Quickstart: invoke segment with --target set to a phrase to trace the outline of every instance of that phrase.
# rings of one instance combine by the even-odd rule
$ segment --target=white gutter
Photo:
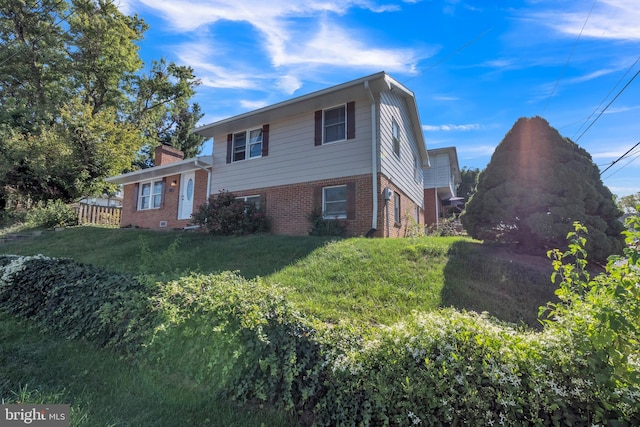
[[[377,159],[377,138],[376,115],[376,105],[374,96],[369,85],[369,80],[365,80],[364,85],[367,90],[371,104],[371,123],[372,157],[372,201],[373,205],[372,212],[372,222],[371,229],[377,229],[378,199]]]

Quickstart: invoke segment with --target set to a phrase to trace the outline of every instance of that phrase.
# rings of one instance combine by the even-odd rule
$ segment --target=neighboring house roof
[[[107,178],[107,182],[121,185],[160,178],[165,176],[174,175],[198,169],[210,168],[212,164],[212,156],[202,156],[200,157],[192,158],[179,161],[159,166],[156,166]]]
[[[407,102],[408,109],[413,123],[414,134],[423,166],[429,166],[429,160],[414,93],[399,82],[391,77],[383,71],[378,73],[301,96],[199,127],[193,132],[206,137],[213,137],[215,133],[230,133],[243,128],[250,128],[298,114],[302,111],[313,111],[321,109],[333,103],[339,103],[345,97],[345,92],[354,96],[368,96],[388,90],[392,90],[404,97]]]

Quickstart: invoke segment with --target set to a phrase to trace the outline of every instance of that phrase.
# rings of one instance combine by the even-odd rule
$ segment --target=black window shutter
[[[317,146],[322,145],[322,118],[323,114],[322,110],[317,110],[319,111],[315,111],[315,130],[314,145]]]
[[[355,139],[355,128],[356,130],[355,123],[355,102],[351,101],[346,104],[347,128],[347,139]]]
[[[233,135],[228,133],[227,138],[227,147],[226,160],[226,164],[231,163],[231,159],[233,147]]]
[[[134,194],[133,201],[134,199],[133,211],[137,211],[138,210],[138,206],[139,188],[140,184],[139,183],[135,183],[133,187]]]
[[[262,155],[263,157],[268,156],[269,150],[269,124],[265,124],[262,128]]]
[[[321,185],[318,185],[314,187],[313,192],[313,205],[314,213],[317,212],[320,214],[323,214],[322,196],[323,188]]]
[[[347,198],[346,203],[347,215],[347,219],[355,219],[356,213],[356,186],[354,182],[346,184],[347,190]]]

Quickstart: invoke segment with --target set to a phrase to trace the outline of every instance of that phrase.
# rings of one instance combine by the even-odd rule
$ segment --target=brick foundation
[[[137,210],[137,184],[131,184],[124,186],[123,207],[121,221],[121,227],[163,228],[160,223],[166,221],[165,228],[181,228],[190,225],[190,220],[178,220],[178,209],[180,198],[180,181],[181,175],[172,175],[163,178],[165,182],[164,191],[164,202],[162,207],[158,209]],[[195,173],[194,200],[194,213],[200,205],[206,202],[207,196],[207,185],[208,175],[206,171],[198,169]],[[174,180],[176,185],[172,186]]]

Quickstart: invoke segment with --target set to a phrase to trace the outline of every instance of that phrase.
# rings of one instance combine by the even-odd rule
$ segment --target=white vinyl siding
[[[430,157],[431,167],[424,170],[424,188],[445,188],[454,186],[454,180],[450,159],[448,153],[439,153]]]
[[[416,170],[416,163],[420,163],[420,157],[417,146],[415,132],[422,132],[422,128],[413,129],[406,102],[401,96],[389,91],[385,91],[380,94],[380,108],[379,112],[380,118],[379,132],[380,144],[380,171],[385,175],[391,178],[398,187],[417,204],[421,205],[424,197],[423,176],[421,169]],[[399,128],[399,142],[400,156],[394,154],[393,133],[393,123],[394,119]]]
[[[371,159],[371,121],[370,104],[367,98],[357,99],[343,99],[345,105],[348,101],[355,101],[355,138],[332,144],[314,145],[315,121],[313,111],[302,111],[298,114],[284,119],[270,121],[269,142],[269,154],[256,161],[226,163],[226,135],[224,131],[214,135],[214,170],[212,188],[224,188],[230,191],[241,191],[327,179],[368,174],[372,172]]]

